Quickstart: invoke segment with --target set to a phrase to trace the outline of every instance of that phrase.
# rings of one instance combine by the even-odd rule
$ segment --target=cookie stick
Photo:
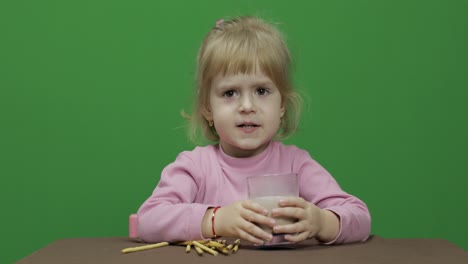
[[[169,245],[169,243],[167,242],[162,242],[158,243],[149,245],[141,246],[136,247],[126,248],[122,250],[122,253],[127,253],[140,251],[150,249],[157,248]]]
[[[218,254],[218,252],[200,243],[196,241],[193,241],[193,243],[196,247],[197,246],[207,252],[215,256],[219,255]]]

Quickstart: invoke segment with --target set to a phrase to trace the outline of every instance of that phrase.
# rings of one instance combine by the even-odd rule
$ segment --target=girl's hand
[[[287,233],[285,239],[292,242],[299,242],[311,238],[315,238],[323,242],[333,241],[339,232],[339,218],[331,211],[322,209],[307,201],[300,197],[289,197],[279,202],[280,208],[276,208],[272,210],[272,217],[289,217],[298,219],[297,223],[273,227],[273,233]]]
[[[237,237],[255,244],[259,245],[263,244],[263,241],[270,241],[272,238],[272,234],[266,232],[254,223],[266,225],[272,227],[275,225],[274,219],[267,217],[268,211],[257,203],[247,200],[242,201],[238,201],[226,206],[224,206],[218,209],[215,216],[215,231],[218,236],[233,237]]]

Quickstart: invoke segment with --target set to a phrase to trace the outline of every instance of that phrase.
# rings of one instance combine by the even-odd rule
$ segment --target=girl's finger
[[[293,218],[301,220],[305,218],[306,217],[306,213],[304,209],[303,208],[295,207],[283,207],[281,208],[276,208],[272,210],[272,217],[286,217]]]
[[[297,222],[293,224],[279,225],[273,227],[273,233],[278,234],[284,233],[287,234],[292,234],[304,232],[306,229],[303,223],[304,222]]]
[[[287,197],[285,198],[280,200],[279,202],[279,206],[284,207],[295,207],[306,208],[309,204],[310,203],[300,197]]]
[[[239,230],[238,233],[238,235],[240,239],[248,241],[254,244],[261,245],[263,242],[264,241],[250,234],[249,233],[242,230]]]
[[[273,227],[276,223],[274,219],[271,218],[253,211],[247,210],[243,210],[241,213],[241,217],[247,221],[252,223],[261,224]]]
[[[268,215],[268,209],[267,209],[259,204],[255,202],[249,201],[251,200],[247,200],[242,202],[242,207],[251,211],[253,211],[263,215]]]
[[[302,233],[292,234],[288,234],[284,236],[285,239],[291,242],[299,242],[308,239],[309,233],[307,232],[300,232]]]
[[[255,224],[248,222],[246,222],[241,228],[240,232],[239,230],[239,235],[242,234],[246,237],[248,237],[251,242],[255,244],[262,244],[264,240],[265,241],[269,241],[272,239],[272,235],[266,232]]]

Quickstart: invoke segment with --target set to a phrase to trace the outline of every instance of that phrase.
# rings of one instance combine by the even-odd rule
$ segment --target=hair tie
[[[222,26],[224,22],[224,19],[219,19],[216,21],[215,28],[222,29]]]

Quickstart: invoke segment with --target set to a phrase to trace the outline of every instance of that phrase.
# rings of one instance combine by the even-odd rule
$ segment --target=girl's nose
[[[240,105],[239,110],[241,113],[246,113],[255,112],[255,106],[253,98],[250,97],[252,96],[243,96],[240,101]]]

